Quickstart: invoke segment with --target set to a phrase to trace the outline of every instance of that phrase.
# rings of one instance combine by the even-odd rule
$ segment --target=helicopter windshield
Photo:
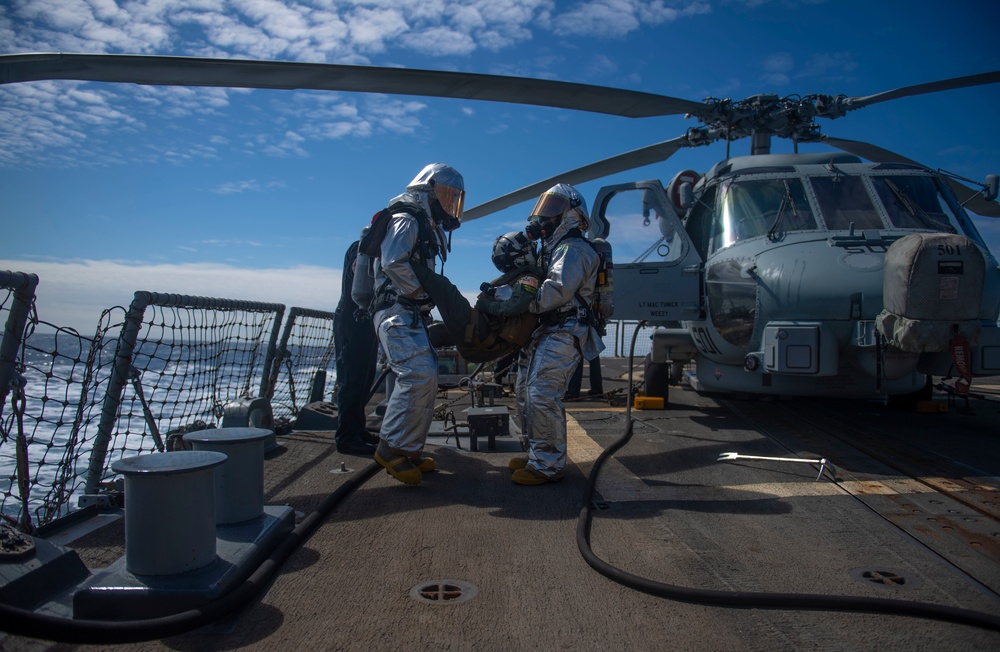
[[[958,232],[959,221],[946,200],[939,192],[932,178],[924,176],[874,176],[872,181],[894,227],[910,229],[927,229],[952,233]]]
[[[780,240],[786,232],[816,229],[817,223],[806,197],[800,178],[779,179],[732,179],[722,183],[722,196],[719,209],[715,214],[709,246],[712,252],[740,241],[767,235],[771,240]]]
[[[814,176],[809,178],[819,203],[819,208],[826,226],[830,230],[847,230],[853,227],[857,229],[884,229],[885,227],[876,210],[860,176],[851,176],[839,174],[832,176]]]

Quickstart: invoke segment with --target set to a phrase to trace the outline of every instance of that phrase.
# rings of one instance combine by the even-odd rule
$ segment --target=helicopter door
[[[614,319],[664,322],[696,319],[700,312],[699,286],[702,260],[683,227],[660,182],[653,180],[604,187],[598,192],[589,237],[603,237],[611,244],[614,262]]]

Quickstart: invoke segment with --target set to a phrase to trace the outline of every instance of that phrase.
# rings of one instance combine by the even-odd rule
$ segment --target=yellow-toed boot
[[[562,480],[564,476],[564,472],[560,471],[552,475],[547,475],[529,465],[517,470],[512,474],[511,478],[514,483],[522,485],[539,485],[552,482],[558,482]]]
[[[514,471],[518,470],[523,469],[527,466],[528,462],[528,456],[519,456],[510,459],[507,466],[509,470]]]
[[[412,485],[419,484],[422,480],[422,472],[409,457],[392,451],[384,440],[380,442],[373,458],[386,469],[388,473],[401,482]]]
[[[435,460],[429,457],[417,457],[412,459],[413,464],[423,473],[429,473],[435,471],[437,467]]]

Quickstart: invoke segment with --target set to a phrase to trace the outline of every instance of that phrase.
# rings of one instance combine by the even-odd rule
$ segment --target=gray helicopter
[[[649,363],[667,368],[675,381],[690,361],[697,369],[692,381],[698,389],[793,396],[888,396],[928,392],[931,376],[953,377],[957,392],[967,392],[974,376],[1000,375],[1000,268],[966,212],[1000,218],[997,175],[989,175],[982,184],[920,164],[871,144],[823,136],[815,119],[833,119],[876,103],[916,95],[1000,82],[1000,71],[920,84],[867,96],[813,95],[801,97],[755,96],[737,101],[711,98],[698,102],[642,92],[548,80],[453,72],[304,63],[148,56],[43,53],[0,56],[0,83],[57,79],[167,85],[329,90],[446,97],[539,105],[638,118],[684,114],[702,123],[678,137],[559,174],[466,210],[464,220],[476,219],[538,196],[556,182],[578,184],[668,159],[682,149],[726,141],[726,158],[704,174],[685,169],[665,186],[654,180],[604,187],[593,203],[590,238],[604,238],[614,247],[614,319],[643,320],[656,326]],[[844,153],[799,154],[798,143],[827,143]],[[771,155],[772,137],[792,139],[796,154]],[[751,155],[730,158],[729,143],[750,137]]]
[[[908,163],[868,163],[851,154],[754,155],[723,160],[702,177],[686,170],[663,189],[656,180],[602,188],[595,205],[593,233],[613,241],[618,262],[615,267],[615,316],[661,324],[653,336],[652,363],[667,365],[676,382],[685,363],[694,362],[697,370],[690,380],[697,389],[792,396],[858,396],[916,394],[927,391],[930,376],[952,376],[959,393],[967,392],[973,376],[1000,373],[1000,329],[996,328],[1000,298],[1000,269],[943,175]],[[996,197],[996,177],[990,176],[981,197]]]

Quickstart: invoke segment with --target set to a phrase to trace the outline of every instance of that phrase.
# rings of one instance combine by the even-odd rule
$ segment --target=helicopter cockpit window
[[[828,230],[849,230],[853,224],[855,229],[883,229],[885,226],[879,216],[865,187],[861,177],[838,174],[833,176],[810,177],[810,182],[818,200],[821,214]]]
[[[676,262],[685,256],[686,241],[676,230],[681,227],[679,220],[662,218],[671,210],[660,204],[661,195],[641,188],[619,191],[610,198],[603,213],[609,224],[608,241],[612,245],[616,262]]]
[[[714,217],[709,246],[711,252],[744,240],[764,236],[772,240],[780,240],[787,232],[816,229],[817,223],[808,202],[800,178],[781,179],[735,179],[722,183],[722,200]]]
[[[894,227],[908,229],[922,229],[955,233],[958,229],[959,222],[945,199],[938,191],[932,178],[924,176],[874,176],[872,181]]]

